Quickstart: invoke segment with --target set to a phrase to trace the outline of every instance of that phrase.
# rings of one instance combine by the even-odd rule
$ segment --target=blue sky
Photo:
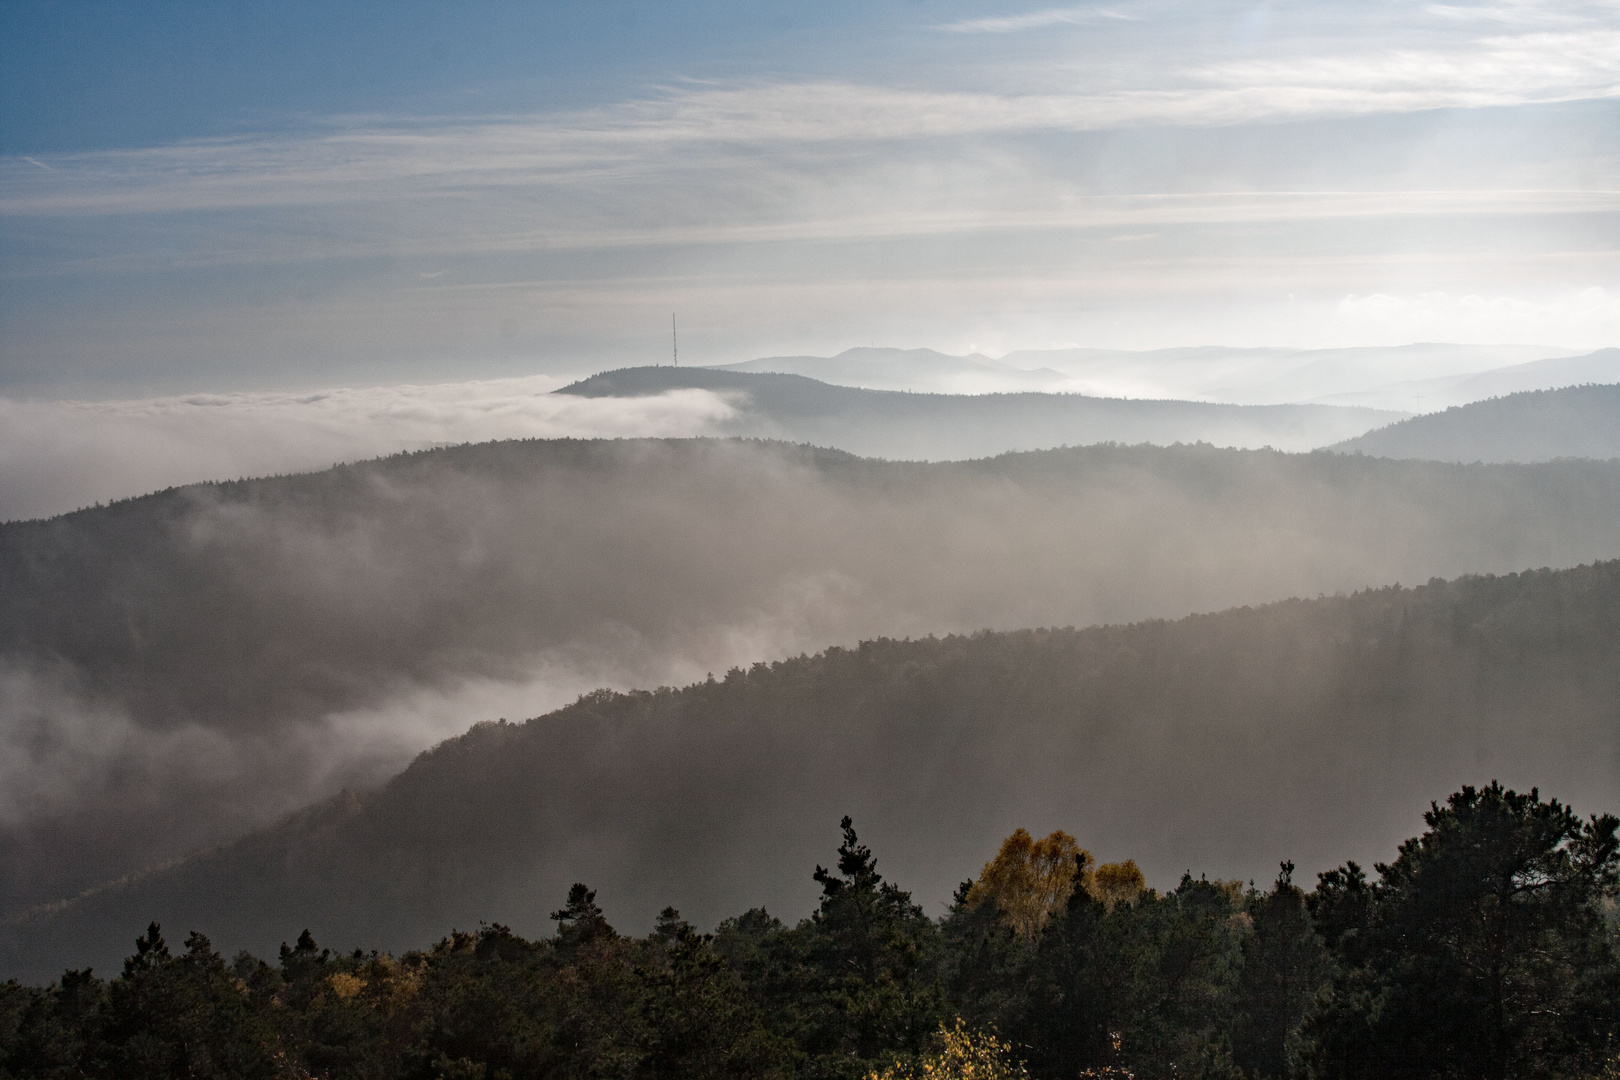
[[[238,4],[12,3],[0,19],[0,396],[91,397],[572,373],[663,356],[670,310],[682,312],[684,357],[709,363],[878,343],[966,352],[1092,345],[1137,348],[1206,343],[1329,346],[1441,340],[1595,347],[1620,342],[1620,3],[1583,0],[1490,0],[1475,4],[1360,2],[822,3]]]

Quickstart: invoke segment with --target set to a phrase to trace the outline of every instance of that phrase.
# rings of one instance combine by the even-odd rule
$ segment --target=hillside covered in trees
[[[1185,870],[1264,881],[1282,858],[1311,874],[1349,857],[1370,864],[1412,831],[1431,791],[1496,776],[1517,787],[1558,791],[1582,812],[1609,808],[1620,778],[1620,561],[1573,569],[1470,578],[1128,625],[869,642],[718,674],[681,689],[584,695],[576,704],[523,723],[484,723],[426,753],[380,789],[347,794],[226,847],[7,922],[0,971],[42,978],[69,966],[110,965],[127,948],[128,928],[150,920],[198,929],[224,945],[262,951],[304,926],[324,941],[404,950],[484,918],[536,935],[570,881],[591,881],[616,925],[646,926],[670,903],[702,927],[752,905],[794,918],[809,906],[802,869],[824,852],[826,823],[851,813],[891,856],[890,868],[932,912],[948,904],[961,872],[1014,827],[1070,830],[1103,861],[1133,858],[1153,883],[1174,882]]]
[[[72,970],[45,989],[0,983],[0,1077],[153,1078],[479,1078],[667,1078],[1001,1080],[1095,1077],[1275,1078],[1610,1077],[1620,1065],[1620,927],[1614,906],[1620,859],[1614,815],[1580,817],[1557,802],[1493,785],[1463,788],[1425,814],[1426,829],[1370,878],[1354,861],[1325,872],[1306,894],[1286,861],[1268,889],[1186,874],[1164,894],[1147,887],[1132,860],[1101,865],[1062,830],[1039,840],[1018,828],[935,921],[885,874],[846,816],[836,858],[810,875],[821,890],[817,907],[794,927],[756,907],[703,934],[667,906],[646,938],[620,936],[584,883],[570,887],[551,934],[533,941],[489,922],[402,955],[324,950],[307,930],[270,965],[244,951],[228,962],[196,932],[175,953],[152,923],[114,980]]]
[[[1107,445],[948,463],[883,462],[803,447],[738,440],[558,441],[488,443],[389,458],[317,473],[183,488],[43,521],[0,524],[0,913],[9,915],[231,839],[348,787],[366,790],[402,770],[419,751],[479,720],[542,714],[595,687],[679,685],[753,661],[885,637],[1124,622],[1476,572],[1499,573],[1620,557],[1620,462],[1464,466],[1337,455]]]
[[[1341,452],[1456,462],[1532,462],[1566,458],[1614,459],[1620,456],[1620,385],[1584,385],[1551,390],[1516,393],[1403,420],[1337,444],[1332,448]]]

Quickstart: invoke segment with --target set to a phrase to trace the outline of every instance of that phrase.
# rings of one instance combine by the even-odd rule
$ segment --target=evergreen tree
[[[1304,1024],[1326,990],[1331,976],[1331,962],[1313,924],[1303,891],[1292,883],[1293,862],[1284,862],[1272,889],[1249,905],[1254,932],[1243,944],[1243,963],[1232,1039],[1234,1061],[1251,1076],[1281,1078],[1299,1075],[1305,1054]]]
[[[188,936],[184,954],[173,956],[154,922],[137,941],[136,954],[126,960],[122,975],[110,984],[101,1027],[95,1071],[101,1075],[140,1080],[168,1080],[173,1077],[236,1080],[276,1076],[278,1068],[275,1033],[261,1016],[255,1014],[245,992],[207,939],[196,932]]]
[[[580,882],[571,886],[564,908],[551,913],[550,918],[559,924],[555,943],[560,952],[569,955],[582,946],[594,941],[616,937],[615,932],[605,919],[603,910],[595,904],[596,893]]]
[[[83,1076],[93,1049],[105,995],[105,985],[88,969],[67,971],[54,985],[43,989],[21,987],[14,981],[0,985],[0,1078],[32,1078],[52,1080]]]
[[[858,1077],[898,1055],[915,1055],[943,1018],[943,999],[932,963],[938,930],[907,892],[883,880],[870,849],[860,843],[849,816],[841,819],[842,838],[835,871],[817,865],[813,878],[823,889],[818,911],[792,931],[768,937],[763,944],[767,960],[760,969],[763,1003],[777,1031],[793,1039],[810,1058],[804,1070],[811,1077]]]
[[[703,1080],[731,1077],[764,1080],[792,1075],[796,1055],[792,1043],[767,1031],[737,972],[713,947],[713,935],[699,934],[672,908],[665,908],[643,950],[636,970],[643,993],[638,1010],[648,1036],[638,1074],[651,1078]]]
[[[1327,936],[1346,967],[1322,1030],[1321,1068],[1332,1076],[1507,1078],[1574,1069],[1598,1056],[1620,1028],[1617,958],[1603,921],[1603,903],[1615,894],[1620,865],[1619,819],[1607,815],[1583,821],[1555,800],[1542,801],[1537,790],[1521,795],[1494,782],[1483,790],[1465,787],[1425,814],[1428,832],[1403,844],[1396,862],[1378,867],[1382,880],[1370,890],[1352,868],[1324,878],[1317,910],[1327,923]]]

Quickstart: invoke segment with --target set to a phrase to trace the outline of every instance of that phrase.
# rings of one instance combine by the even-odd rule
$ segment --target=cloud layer
[[[1619,284],[1620,158],[1611,138],[1620,90],[1620,18],[1612,4],[1262,6],[1147,3],[1005,12],[936,26],[884,27],[894,60],[880,72],[813,53],[783,58],[783,73],[712,74],[629,88],[619,98],[483,112],[328,117],[277,132],[0,161],[2,384],[49,396],[284,385],[326,367],[378,382],[574,370],[660,356],[669,310],[686,313],[692,351],[714,363],[770,353],[835,351],[876,340],[959,352],[1079,343],[1128,347],[1193,344],[1400,345],[1402,328],[1354,317],[1345,297],[1475,295],[1530,309]],[[1428,328],[1442,339],[1598,347],[1613,343],[1610,321],[1488,318],[1459,307]]]
[[[21,402],[0,398],[0,521],[49,516],[95,503],[200,481],[305,471],[390,453],[499,438],[686,436],[707,434],[735,411],[721,396],[703,390],[681,390],[654,397],[624,399],[575,397],[550,393],[561,381],[550,376],[453,384],[328,389],[303,393],[235,393],[118,401]]]

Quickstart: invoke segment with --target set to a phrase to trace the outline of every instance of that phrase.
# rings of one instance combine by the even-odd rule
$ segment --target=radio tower
[[[672,354],[673,366],[678,366],[678,339],[676,331],[675,313],[672,313]]]

